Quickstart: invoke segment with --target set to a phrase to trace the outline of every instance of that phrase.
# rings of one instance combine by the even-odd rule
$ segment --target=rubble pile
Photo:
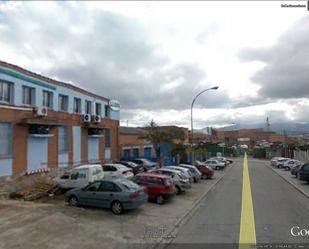
[[[42,174],[24,175],[18,176],[8,182],[10,184],[6,183],[5,194],[8,197],[14,199],[22,199],[26,201],[32,201],[41,198],[45,196],[53,195],[58,189],[58,185],[49,174],[43,173]],[[0,185],[1,187],[1,182]],[[0,194],[1,194],[1,189]]]

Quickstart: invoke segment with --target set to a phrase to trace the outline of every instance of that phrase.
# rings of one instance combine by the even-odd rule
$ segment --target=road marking
[[[241,219],[240,224],[239,247],[239,249],[251,248],[257,248],[254,246],[256,243],[256,236],[255,229],[254,214],[252,200],[250,181],[249,173],[248,164],[247,154],[244,155],[243,174],[242,199]]]

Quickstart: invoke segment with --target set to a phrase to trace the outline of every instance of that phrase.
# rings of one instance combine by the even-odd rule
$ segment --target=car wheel
[[[113,203],[112,201],[111,209],[114,214],[118,215],[122,213],[123,212],[123,208],[122,204],[118,201],[114,201]]]
[[[202,177],[202,178],[206,180],[207,178],[208,180],[208,175],[207,174],[203,174]]]
[[[78,200],[76,196],[72,196],[70,197],[68,202],[70,206],[77,207],[79,206],[79,204]]]
[[[157,204],[161,204],[159,205],[163,204],[164,200],[164,199],[162,195],[157,195],[159,196],[156,196],[155,200]]]
[[[177,196],[178,195],[181,193],[181,190],[179,186],[176,186],[175,190],[177,191],[175,191]]]
[[[217,165],[215,169],[218,170],[221,168],[218,166]]]

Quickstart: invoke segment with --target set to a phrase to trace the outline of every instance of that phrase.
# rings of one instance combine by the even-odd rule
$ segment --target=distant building
[[[118,149],[118,134],[120,110],[120,106],[118,102],[109,99],[70,84],[54,80],[0,60],[0,176],[16,174],[47,167],[51,168],[71,166],[85,162],[103,160],[110,160],[119,156]]]
[[[127,159],[142,157],[148,158],[150,159],[155,157],[155,152],[153,146],[150,141],[146,140],[147,131],[141,128],[131,127],[120,127],[119,132],[119,137],[120,155],[122,158]]]
[[[263,140],[269,143],[281,143],[292,144],[296,142],[296,139],[286,135],[283,135],[272,132],[266,132],[261,128],[257,128],[255,129],[242,129],[230,131],[226,131],[218,130],[213,129],[212,136],[212,141],[220,142],[224,142],[230,144],[246,145],[250,147],[253,147],[258,141],[262,141]]]

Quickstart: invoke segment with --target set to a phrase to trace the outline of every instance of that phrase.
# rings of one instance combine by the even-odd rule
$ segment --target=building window
[[[22,89],[23,93],[23,104],[28,105],[35,105],[35,88],[25,86],[24,85]]]
[[[14,87],[13,83],[1,80],[0,83],[0,102],[11,103],[13,103],[13,99]]]
[[[110,129],[106,128],[105,127],[104,132],[105,148],[110,148],[111,144],[111,140]]]
[[[110,116],[110,109],[108,105],[105,105],[105,117],[109,118]]]
[[[49,91],[43,90],[43,105],[44,107],[53,108],[53,93]]]
[[[81,113],[81,99],[79,98],[74,98],[73,103],[73,112],[76,113]]]
[[[58,101],[58,108],[60,111],[64,111],[67,112],[68,110],[68,96],[59,94]]]
[[[96,115],[97,115],[101,116],[102,114],[102,105],[99,103],[95,103],[95,111]]]
[[[4,122],[0,122],[0,157],[12,156],[12,150],[13,136],[12,138],[13,133],[13,129],[11,123]]]
[[[88,114],[92,114],[92,102],[87,100],[85,102],[85,113]]]
[[[67,127],[63,127],[65,126],[61,127],[58,127],[58,152],[61,153],[67,153],[68,151],[68,144]]]

